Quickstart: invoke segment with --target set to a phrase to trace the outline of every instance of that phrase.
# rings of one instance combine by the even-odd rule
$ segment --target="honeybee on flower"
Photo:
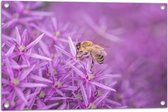
[[[86,58],[90,56],[92,60],[92,62],[91,69],[93,66],[94,62],[96,62],[100,64],[103,64],[104,63],[104,59],[107,53],[105,52],[104,48],[99,45],[94,43],[90,41],[82,41],[84,42],[80,42],[76,44],[76,48],[77,52],[76,57],[78,59],[82,59]]]

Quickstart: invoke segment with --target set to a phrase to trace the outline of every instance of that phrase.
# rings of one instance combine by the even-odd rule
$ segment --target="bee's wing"
[[[102,54],[98,53],[100,54],[92,53],[92,57],[97,63],[102,64],[103,64],[104,60],[104,54]]]
[[[103,47],[104,48],[110,48],[110,45],[105,44],[100,42],[96,42],[96,44]]]
[[[106,56],[107,54],[104,50],[100,52],[102,52],[102,55]]]
[[[104,48],[98,45],[93,46],[96,48],[94,49],[97,49],[100,55],[101,54],[104,56],[108,55],[107,54],[104,49]]]

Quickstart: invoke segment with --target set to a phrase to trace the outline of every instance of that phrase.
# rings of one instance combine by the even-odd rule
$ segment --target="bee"
[[[93,67],[94,62],[96,62],[100,64],[103,64],[105,55],[106,55],[106,53],[103,47],[100,46],[90,41],[82,41],[84,42],[80,42],[76,44],[77,55],[76,56],[77,59],[82,59],[86,58],[90,56],[92,59],[92,66],[90,67]]]

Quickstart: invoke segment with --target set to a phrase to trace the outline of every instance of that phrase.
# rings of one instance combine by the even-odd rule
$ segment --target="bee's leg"
[[[91,69],[92,74],[94,71],[93,70],[94,62],[92,58]]]
[[[94,73],[94,69],[93,71],[94,67],[93,69],[94,65],[94,62],[92,54],[91,55],[92,58],[91,67],[90,71],[93,73]]]

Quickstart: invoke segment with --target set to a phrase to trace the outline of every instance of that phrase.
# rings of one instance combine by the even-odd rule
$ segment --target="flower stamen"
[[[57,73],[56,68],[55,70],[54,68],[53,73],[56,77]]]
[[[56,81],[54,84],[54,86],[60,88],[62,85],[60,81]]]
[[[95,96],[99,97],[100,96],[102,95],[102,92],[99,90],[97,90]]]
[[[45,96],[45,95],[44,91],[41,91],[39,95],[39,98],[44,98]]]
[[[89,81],[93,79],[94,79],[94,75],[92,74],[88,74],[88,77],[87,77]]]
[[[26,47],[24,45],[20,45],[19,47],[19,51],[22,52],[24,51]]]
[[[79,92],[76,96],[79,100],[83,100],[83,99],[80,93]]]
[[[88,109],[96,109],[96,105],[92,103],[90,103],[88,107]]]
[[[56,31],[55,34],[56,37],[60,36],[61,32],[60,31]]]
[[[20,83],[19,79],[15,78],[12,80],[12,82],[14,85],[15,86],[19,85]]]
[[[31,110],[31,108],[30,107],[26,107],[26,108],[23,109],[25,110]]]

